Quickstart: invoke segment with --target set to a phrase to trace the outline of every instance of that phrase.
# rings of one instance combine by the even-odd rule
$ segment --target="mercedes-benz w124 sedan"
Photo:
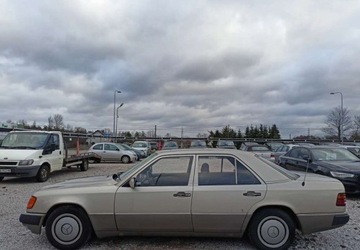
[[[310,174],[306,176],[291,172],[249,152],[225,149],[191,149],[182,150],[158,151],[125,172],[112,175],[75,179],[44,187],[30,196],[26,212],[20,216],[20,221],[34,233],[39,234],[44,226],[49,243],[60,249],[72,249],[80,247],[89,240],[93,231],[98,238],[110,236],[134,235],[179,236],[204,236],[241,237],[247,233],[254,245],[260,249],[286,249],[293,243],[296,228],[306,234],[341,227],[350,220],[346,210],[346,200],[343,184],[338,180],[324,176]]]

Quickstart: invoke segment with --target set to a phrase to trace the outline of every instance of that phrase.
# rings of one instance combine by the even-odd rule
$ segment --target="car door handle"
[[[253,197],[257,196],[261,196],[261,193],[252,191],[248,191],[248,192],[242,194],[245,196]]]
[[[179,192],[172,195],[175,197],[191,197],[191,193]]]

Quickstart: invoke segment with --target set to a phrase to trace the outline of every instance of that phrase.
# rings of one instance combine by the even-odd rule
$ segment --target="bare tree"
[[[354,129],[352,135],[352,139],[356,139],[356,140],[360,138],[360,116],[354,116]]]
[[[54,123],[55,129],[59,129],[58,130],[64,127],[63,116],[60,114],[55,114],[53,119]]]
[[[353,128],[352,119],[350,112],[347,108],[343,108],[343,112],[341,112],[341,107],[337,107],[332,110],[331,111],[327,117],[325,124],[328,126],[322,129],[327,135],[332,136],[336,136],[340,141],[341,139],[341,126],[343,129],[343,137],[345,134],[345,132],[350,130]]]
[[[52,130],[50,129],[54,127],[54,120],[52,116],[51,116],[49,117],[48,118],[48,130]]]

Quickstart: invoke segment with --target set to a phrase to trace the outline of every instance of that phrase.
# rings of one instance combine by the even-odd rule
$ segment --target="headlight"
[[[19,166],[28,165],[32,165],[34,161],[35,160],[32,159],[28,160],[23,160],[19,161]]]
[[[353,178],[355,175],[354,174],[339,172],[330,171],[330,172],[333,177],[340,178]]]

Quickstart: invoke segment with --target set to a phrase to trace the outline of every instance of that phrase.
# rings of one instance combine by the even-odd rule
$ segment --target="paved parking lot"
[[[44,231],[40,236],[33,234],[23,226],[19,221],[19,215],[25,211],[27,201],[31,194],[43,186],[70,179],[88,176],[104,175],[108,175],[128,169],[132,164],[90,164],[89,170],[85,172],[81,172],[75,168],[66,169],[51,174],[50,179],[45,183],[38,183],[30,179],[5,178],[0,184],[0,249],[34,249],[39,250],[54,249],[47,240]],[[249,242],[245,239],[205,238],[184,238],[172,237],[168,238],[150,237],[119,237],[100,240],[96,239],[87,244],[83,249],[182,249],[254,249]],[[348,213],[350,214],[350,220],[348,224],[338,229],[313,234],[304,236],[297,234],[296,240],[291,249],[359,249],[360,243],[360,197],[349,197],[347,204]]]

